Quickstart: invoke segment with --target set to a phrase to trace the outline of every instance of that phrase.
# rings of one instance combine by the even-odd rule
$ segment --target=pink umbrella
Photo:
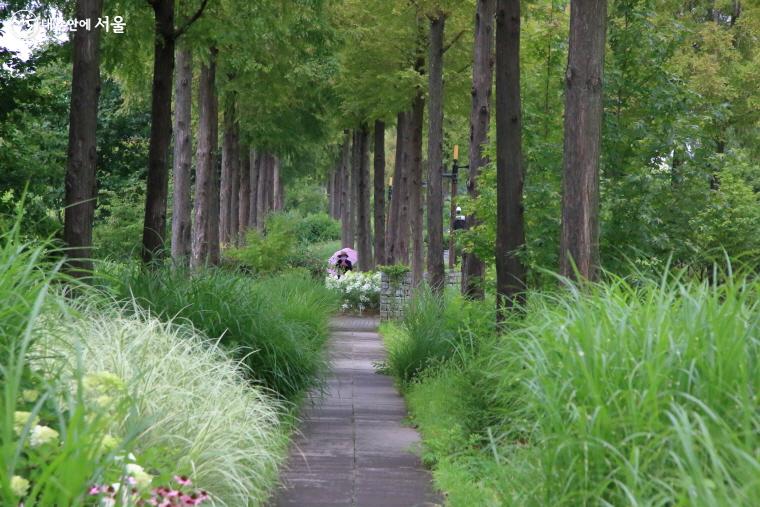
[[[340,258],[345,256],[352,266],[356,266],[358,260],[358,256],[356,251],[350,248],[343,248],[332,255],[328,261],[329,266],[328,272],[333,276],[337,276],[338,272],[334,268],[338,262]]]

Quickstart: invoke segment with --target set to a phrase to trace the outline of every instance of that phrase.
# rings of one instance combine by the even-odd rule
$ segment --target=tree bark
[[[259,176],[261,161],[261,153],[252,148],[250,150],[250,175],[249,173],[250,189],[249,214],[247,219],[248,227],[253,229],[258,227],[258,198]]]
[[[603,106],[602,101],[603,65],[605,46],[607,1],[603,0],[572,0],[571,5],[569,53],[565,79],[566,89],[566,102],[564,126],[564,155],[560,273],[570,278],[576,278],[576,274],[583,279],[594,280],[598,279],[599,261],[599,173]]]
[[[371,214],[370,203],[370,180],[369,157],[369,129],[366,123],[362,123],[356,134],[358,161],[358,173],[357,228],[358,258],[360,271],[371,271],[374,267],[372,248]]]
[[[214,113],[213,95],[214,91],[213,63],[201,65],[198,100],[199,116],[196,159],[196,182],[192,237],[191,267],[196,269],[206,264],[209,259],[209,224],[212,213],[212,202],[214,186],[213,136],[212,117]]]
[[[443,141],[443,62],[445,17],[442,13],[430,19],[430,38],[428,72],[429,93],[428,176],[427,222],[428,240],[427,270],[431,287],[437,292],[441,293],[445,286],[445,271],[443,257]]]
[[[220,242],[220,188],[221,161],[219,155],[219,127],[218,123],[219,113],[219,105],[215,82],[216,70],[216,57],[218,52],[216,48],[211,48],[211,61],[210,65],[211,73],[211,104],[213,108],[211,119],[211,147],[212,145],[211,155],[212,165],[213,169],[211,211],[208,224],[209,230],[209,261],[211,265],[218,265],[221,259]]]
[[[525,244],[523,208],[523,189],[524,175],[521,142],[520,52],[520,0],[498,0],[496,19],[496,136],[497,162],[497,219],[496,242],[497,300],[497,318],[502,319],[513,306],[524,301],[525,280],[526,272],[525,267],[519,255]]]
[[[236,165],[238,162],[238,157],[236,152],[235,111],[235,102],[233,96],[227,96],[225,105],[224,116],[224,128],[222,154],[221,186],[220,195],[220,231],[221,241],[226,244],[230,242],[232,237],[233,185],[236,173]]]
[[[344,182],[344,176],[342,169],[341,157],[339,153],[336,163],[334,174],[334,213],[333,218],[336,220],[340,220],[342,211],[342,193]]]
[[[397,114],[396,140],[394,169],[390,200],[390,208],[387,227],[387,253],[386,260],[388,264],[394,264],[398,262],[408,262],[407,244],[409,235],[408,212],[406,212],[404,221],[401,221],[402,214],[401,209],[407,198],[405,185],[404,156],[408,118],[408,113],[402,111]]]
[[[385,133],[385,123],[380,120],[376,120],[374,126],[374,248],[375,264],[379,266],[386,264],[385,227],[385,147],[384,143]]]
[[[267,199],[267,194],[266,190],[269,159],[268,153],[264,152],[259,154],[258,168],[257,195],[257,210],[256,221],[258,230],[262,232],[265,222]]]
[[[283,206],[282,184],[280,172],[281,164],[280,158],[275,156],[272,175],[272,210],[277,211],[281,211]]]
[[[174,129],[175,141],[174,145],[173,190],[172,236],[171,252],[175,264],[187,264],[191,251],[191,231],[192,225],[191,212],[192,208],[191,199],[191,184],[192,142],[191,124],[192,92],[192,55],[189,50],[184,48],[177,51],[176,58],[176,83],[175,96],[176,104]]]
[[[409,166],[408,190],[409,214],[411,234],[412,259],[411,257],[413,285],[418,285],[423,279],[425,265],[424,242],[424,210],[422,192],[422,155],[424,112],[425,99],[421,89],[419,91],[413,102],[409,128],[409,152],[408,156]]]
[[[238,199],[239,204],[238,211],[237,245],[243,244],[246,233],[250,225],[249,224],[251,200],[251,157],[252,151],[246,146],[242,146],[241,151]]]
[[[80,30],[73,35],[73,63],[68,145],[65,188],[64,239],[67,246],[67,270],[72,276],[83,277],[92,273],[92,231],[96,196],[97,137],[96,139],[98,102],[100,91],[100,29]],[[98,19],[102,12],[102,0],[78,0],[76,4],[76,19]]]
[[[492,84],[493,80],[493,44],[494,32],[493,28],[496,0],[478,0],[475,22],[475,36],[473,60],[473,72],[472,105],[470,119],[469,176],[467,187],[469,196],[474,199],[479,195],[477,180],[482,167],[489,162],[482,154],[482,147],[487,141],[490,118]],[[473,253],[464,252],[463,256],[462,271],[462,294],[474,299],[483,299],[484,295],[482,283],[485,272],[484,262]],[[465,228],[471,228],[479,224],[476,216],[471,212],[466,214]]]
[[[150,263],[159,256],[163,248],[166,229],[166,220],[168,189],[168,154],[172,134],[171,115],[172,83],[174,68],[175,31],[174,24],[174,0],[152,0],[151,4],[155,14],[155,35],[152,92],[151,127],[149,146],[146,200],[142,245],[142,258],[145,263]]]
[[[352,210],[352,190],[353,186],[352,182],[351,159],[351,140],[350,133],[347,129],[344,133],[344,139],[341,148],[341,171],[343,175],[343,180],[341,184],[341,239],[342,247],[354,248],[354,237],[351,218]]]

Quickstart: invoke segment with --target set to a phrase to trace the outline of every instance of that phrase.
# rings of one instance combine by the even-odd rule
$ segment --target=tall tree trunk
[[[277,164],[277,157],[271,154],[268,158],[267,183],[266,182],[267,202],[267,213],[272,213],[275,209],[275,184],[276,178],[275,176]]]
[[[341,154],[339,153],[336,163],[334,174],[334,214],[333,218],[340,221],[342,212],[342,194],[344,183],[344,174],[342,170]]]
[[[374,247],[375,265],[386,265],[385,226],[385,146],[384,142],[385,134],[385,123],[380,120],[376,120],[374,126]]]
[[[442,181],[443,167],[443,63],[445,16],[440,13],[430,20],[430,40],[428,69],[429,97],[428,181],[427,218],[428,242],[427,270],[431,287],[438,292],[442,292],[445,286],[445,273],[443,255],[443,185]]]
[[[212,47],[210,67],[211,71],[211,102],[213,109],[211,120],[211,127],[212,131],[211,138],[212,146],[211,155],[213,171],[212,189],[211,212],[208,223],[209,229],[209,262],[213,265],[218,265],[221,259],[220,244],[221,239],[219,226],[220,210],[220,187],[221,161],[219,155],[219,126],[218,122],[219,112],[219,104],[215,81],[216,71],[216,61],[217,49]]]
[[[408,243],[409,226],[407,220],[401,222],[401,205],[406,199],[406,190],[404,186],[404,164],[405,132],[408,121],[408,114],[402,111],[397,114],[396,140],[394,160],[394,169],[390,199],[390,207],[387,226],[386,241],[387,249],[386,260],[387,264],[394,264],[401,261],[403,257],[401,253]]]
[[[424,242],[424,209],[422,191],[422,177],[423,173],[422,160],[423,129],[425,100],[421,89],[413,101],[409,130],[409,176],[408,180],[409,212],[411,235],[412,259],[411,257],[413,285],[418,285],[423,279],[425,265]]]
[[[151,4],[155,14],[155,36],[152,93],[151,128],[149,145],[146,199],[142,245],[142,258],[145,263],[149,263],[155,259],[163,249],[166,230],[166,221],[168,186],[168,154],[172,134],[171,115],[172,83],[174,68],[175,29],[174,24],[174,0],[153,0]]]
[[[353,186],[352,182],[351,159],[351,141],[350,132],[346,129],[341,147],[341,171],[343,175],[343,180],[341,186],[341,239],[342,247],[354,248],[354,238],[351,219],[352,203],[352,190]]]
[[[80,30],[73,35],[73,63],[67,163],[65,188],[64,240],[68,248],[67,253],[70,259],[67,264],[67,272],[78,277],[87,276],[92,270],[92,232],[96,195],[96,165],[97,161],[96,140],[98,99],[100,92],[100,51],[99,47],[100,29]],[[98,19],[102,12],[102,0],[78,0],[76,4],[76,19]]]
[[[231,195],[229,226],[229,236],[227,242],[232,245],[236,244],[237,240],[239,225],[240,202],[239,198],[241,165],[241,152],[240,143],[239,124],[235,121],[234,128],[235,137],[233,145],[234,148],[233,153],[234,160],[232,161],[231,182],[231,186],[230,197]]]
[[[575,269],[581,278],[594,280],[598,278],[599,256],[599,171],[603,106],[602,101],[603,66],[606,32],[607,0],[572,0],[571,9],[569,54],[566,72],[566,102],[564,128],[564,157],[560,270],[565,277],[576,278]]]
[[[266,190],[269,159],[268,153],[264,152],[259,154],[258,168],[257,195],[257,210],[256,221],[258,230],[262,231],[265,224],[265,219],[267,211],[266,207],[267,203],[267,194]]]
[[[196,160],[196,177],[195,200],[192,234],[191,266],[198,269],[209,261],[209,225],[211,213],[214,185],[213,181],[215,169],[213,158],[213,129],[212,125],[214,112],[213,96],[214,90],[213,63],[202,65],[200,73],[198,103],[199,115]]]
[[[475,22],[475,36],[473,60],[473,72],[472,105],[470,118],[469,177],[467,185],[468,193],[473,200],[479,195],[477,180],[482,167],[489,162],[482,154],[482,147],[487,141],[490,118],[492,84],[493,80],[493,44],[494,32],[493,28],[496,0],[478,0]],[[473,253],[464,252],[463,256],[462,273],[462,293],[473,299],[483,299],[484,295],[482,284],[485,271],[485,263]],[[478,224],[478,219],[470,211],[466,216],[466,228],[471,228]]]
[[[358,146],[358,189],[357,212],[357,235],[359,268],[363,271],[369,271],[374,268],[372,243],[370,196],[371,189],[370,184],[369,151],[369,128],[365,122],[357,131],[356,139]]]
[[[524,176],[521,143],[520,50],[520,0],[498,0],[496,20],[496,131],[497,165],[497,218],[496,241],[497,301],[497,318],[503,319],[507,310],[522,300],[525,288],[526,269],[518,254],[525,244],[523,209],[523,186]]]
[[[191,199],[191,174],[192,152],[191,116],[192,92],[192,55],[189,50],[184,48],[177,51],[176,58],[176,88],[175,93],[176,105],[174,131],[175,139],[174,148],[173,189],[172,238],[171,251],[173,260],[177,264],[186,264],[189,259],[191,250],[191,230],[192,226],[191,213],[192,208]]]
[[[258,198],[259,194],[258,190],[259,186],[259,176],[262,156],[260,152],[251,148],[250,151],[250,172],[249,176],[250,186],[250,195],[249,214],[247,219],[248,227],[252,229],[258,227]]]
[[[251,157],[252,151],[246,146],[241,146],[241,151],[238,198],[239,205],[238,212],[237,244],[241,245],[244,241],[246,232],[249,228],[249,224],[251,200]]]
[[[281,166],[281,161],[279,157],[275,157],[272,176],[272,209],[275,211],[281,211],[283,206],[282,183],[280,172]]]
[[[350,219],[354,248],[358,249],[358,223],[359,201],[360,168],[361,164],[361,149],[359,137],[360,136],[358,128],[352,131],[352,142],[350,167],[351,175],[351,210]]]
[[[411,235],[410,212],[410,193],[409,188],[411,184],[411,163],[410,159],[411,155],[411,131],[413,128],[412,111],[405,112],[405,122],[403,130],[403,138],[401,155],[402,159],[400,166],[401,169],[399,190],[398,194],[400,199],[399,207],[398,238],[398,244],[396,249],[398,262],[408,265],[410,261]]]
[[[236,142],[235,125],[235,103],[234,96],[228,95],[226,98],[223,118],[224,126],[222,153],[221,187],[220,194],[220,238],[223,243],[229,243],[232,235],[232,219],[231,221],[233,198],[232,200],[233,181],[237,159],[235,146]]]

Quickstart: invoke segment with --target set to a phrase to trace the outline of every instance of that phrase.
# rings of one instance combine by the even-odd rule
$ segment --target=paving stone
[[[282,485],[271,505],[278,507],[397,507],[434,506],[441,503],[441,497],[432,491],[430,473],[423,467],[416,451],[419,446],[419,437],[415,430],[406,424],[406,407],[391,378],[376,373],[373,364],[386,358],[382,342],[376,332],[379,318],[342,316],[332,320],[329,350],[331,373],[322,390],[310,393],[302,409],[301,431],[294,439],[287,467],[282,474]]]

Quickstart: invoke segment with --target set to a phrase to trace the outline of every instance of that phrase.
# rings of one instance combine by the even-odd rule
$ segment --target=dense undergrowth
[[[133,297],[137,304],[163,319],[172,319],[178,322],[186,321],[210,337],[219,338],[221,344],[233,352],[246,366],[251,378],[281,396],[291,398],[310,384],[323,368],[324,360],[321,350],[327,336],[328,317],[337,307],[337,300],[334,294],[304,272],[295,271],[255,280],[244,274],[217,269],[194,273],[168,268],[156,271],[148,271],[138,268],[126,270],[114,287],[121,298]]]
[[[410,371],[417,371],[417,378],[405,388],[414,420],[423,432],[427,461],[434,466],[436,480],[453,506],[548,505],[751,505],[760,495],[760,414],[758,408],[760,345],[759,283],[731,276],[720,286],[674,280],[664,282],[653,280],[633,285],[623,280],[557,293],[531,293],[524,315],[515,317],[504,334],[478,334],[473,341],[446,340],[448,361],[429,361],[426,368],[409,368],[423,360],[410,360],[406,350],[429,350],[432,357],[442,357],[441,348],[425,345],[432,341],[426,328],[407,322],[386,328],[391,370],[406,382]],[[441,317],[441,307],[427,303],[424,315],[411,318],[435,323]],[[453,336],[468,336],[468,326],[463,324]],[[447,327],[441,335],[452,332],[457,327]],[[443,307],[450,311],[456,306],[450,302]]]
[[[125,503],[133,486],[137,489],[131,501],[149,497],[158,485],[200,496],[203,490],[211,496],[204,504],[234,506],[263,505],[277,482],[277,468],[284,457],[292,421],[292,399],[313,382],[323,363],[321,346],[325,339],[328,314],[335,308],[335,297],[307,274],[300,272],[258,279],[221,270],[200,271],[193,274],[161,269],[148,272],[122,265],[103,265],[99,289],[88,288],[66,278],[51,260],[59,256],[51,245],[43,242],[21,243],[17,229],[0,236],[0,501],[0,505],[54,506],[99,505],[102,497]],[[182,486],[172,477],[186,475],[194,484]]]

